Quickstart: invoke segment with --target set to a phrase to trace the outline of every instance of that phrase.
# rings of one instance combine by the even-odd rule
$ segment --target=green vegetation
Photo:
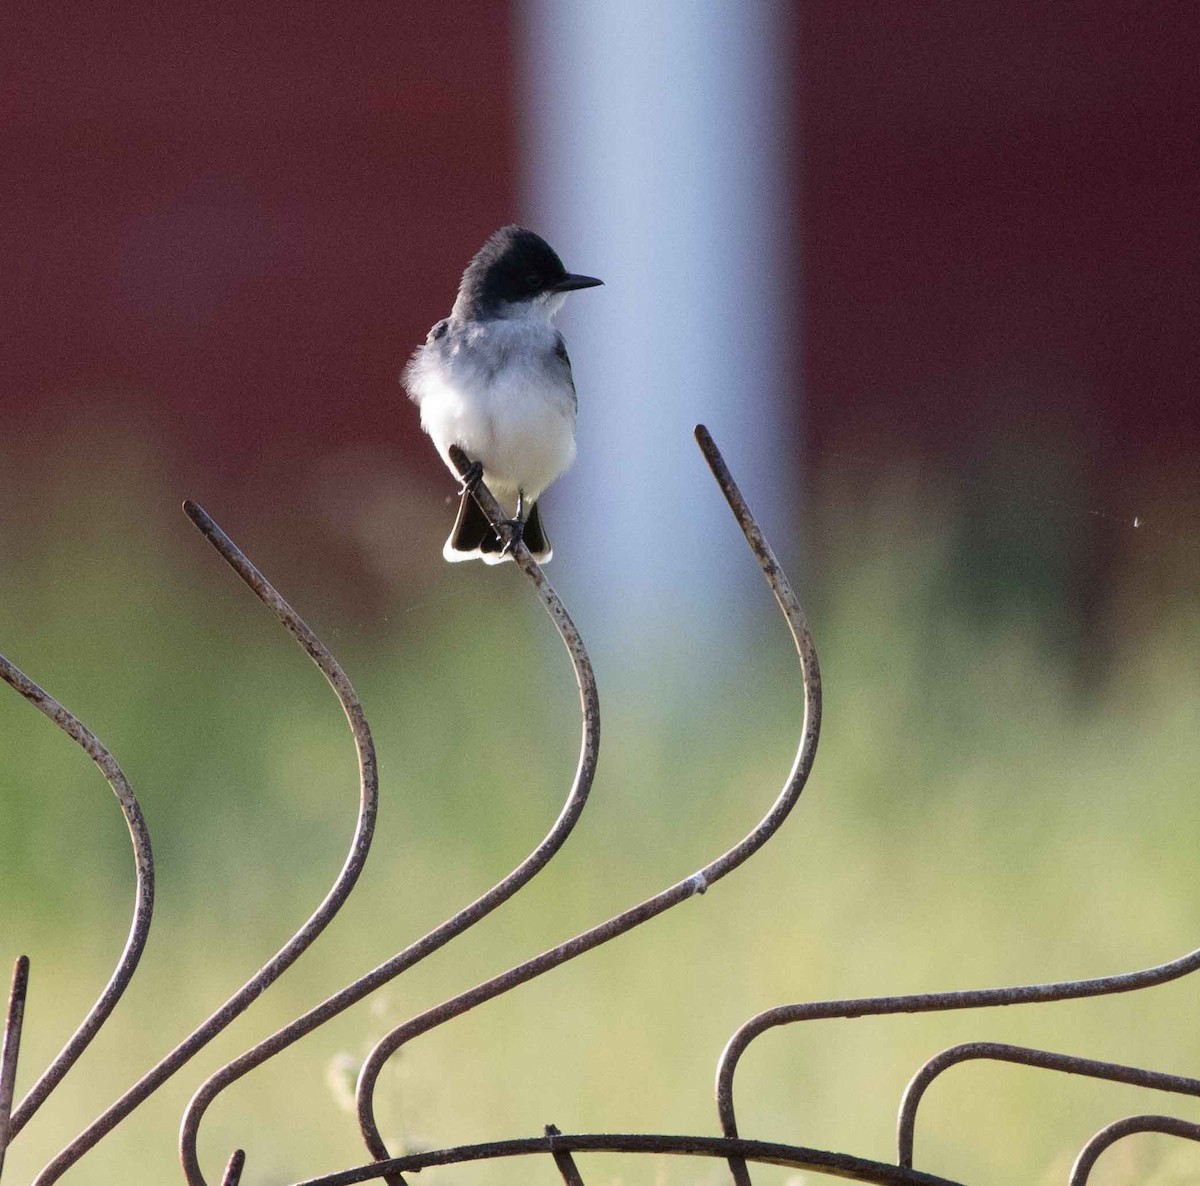
[[[1131,554],[1119,591],[1085,629],[1073,620],[1063,585],[1026,587],[1045,573],[974,565],[963,507],[938,513],[899,487],[854,500],[830,493],[810,525],[810,578],[796,581],[812,618],[826,680],[826,728],[813,778],[791,820],[761,855],[706,896],[415,1043],[395,1063],[380,1110],[398,1147],[564,1131],[717,1132],[711,1082],[726,1037],[752,1012],[787,1001],[1105,975],[1173,958],[1200,942],[1200,903],[1192,879],[1200,821],[1200,700],[1194,603],[1169,595],[1170,554]],[[130,455],[136,485],[82,486],[49,477],[0,536],[0,648],[98,732],[124,765],[152,827],[160,882],[155,924],[141,970],[105,1031],[8,1154],[5,1181],[27,1182],[36,1168],[226,996],[307,917],[345,858],[357,795],[352,746],[335,702],[316,670],[174,511],[178,497]],[[379,831],[359,889],[325,936],[247,1015],[80,1164],[69,1183],[174,1182],[177,1118],[201,1077],[472,899],[527,853],[552,823],[575,767],[578,723],[570,671],[552,629],[515,572],[441,571],[434,551],[424,583],[358,585],[315,564],[312,539],[276,531],[267,514],[224,524],[337,652],[356,683],[375,729],[383,781]],[[578,831],[542,878],[461,940],[233,1089],[209,1114],[200,1149],[211,1180],[235,1145],[248,1149],[247,1183],[281,1183],[366,1160],[352,1117],[338,1105],[347,1070],[389,1026],[687,875],[750,829],[778,790],[798,738],[799,675],[765,593],[743,612],[751,641],[746,659],[718,674],[696,657],[691,679],[643,693],[599,669],[606,727],[600,774]],[[891,1159],[899,1093],[921,1060],[970,1038],[1019,1042],[1187,1073],[1200,1064],[1192,981],[1131,997],[981,1014],[836,1022],[772,1032],[743,1059],[738,1095],[743,1133]],[[98,994],[124,939],[132,897],[128,843],[115,805],[89,761],[16,695],[0,690],[0,960],[27,950],[34,965],[18,1095]],[[918,1165],[968,1182],[1062,1182],[1077,1149],[1098,1127],[1135,1110],[1197,1116],[1196,1102],[976,1063],[950,1072],[928,1095],[917,1131]],[[1194,1180],[1200,1154],[1160,1138],[1141,1138],[1101,1163],[1095,1182]],[[580,1161],[587,1182],[722,1182],[717,1163],[597,1158]],[[421,1183],[556,1182],[554,1166],[511,1163],[423,1173]],[[1072,525],[1012,517],[1013,529],[1057,553]],[[748,563],[724,535],[722,562]],[[760,1168],[757,1183],[783,1183],[791,1175]]]

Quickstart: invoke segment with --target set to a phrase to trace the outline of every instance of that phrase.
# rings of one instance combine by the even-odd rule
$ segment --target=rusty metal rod
[[[222,1186],[239,1186],[242,1172],[245,1162],[245,1152],[239,1149],[234,1151],[228,1162],[222,1178]]]
[[[1113,1123],[1096,1133],[1082,1149],[1074,1164],[1069,1181],[1069,1186],[1084,1186],[1097,1159],[1111,1145],[1125,1137],[1139,1133],[1158,1133],[1175,1136],[1194,1141],[1200,1141],[1200,1125],[1169,1116],[1148,1114],[1128,1117]]]
[[[216,1072],[196,1091],[184,1115],[180,1135],[180,1158],[189,1186],[206,1186],[197,1154],[198,1133],[203,1116],[217,1095],[237,1080],[457,937],[513,896],[546,866],[566,841],[583,811],[594,779],[600,744],[600,709],[594,672],[581,635],[557,594],[527,548],[519,543],[514,549],[514,560],[529,578],[556,627],[570,658],[579,692],[582,721],[580,753],[575,775],[563,807],[548,833],[525,860],[481,896],[384,963],[373,969]],[[494,523],[504,514],[482,482],[475,490],[475,499]],[[460,450],[451,449],[460,477],[470,464]]]
[[[140,805],[120,765],[97,737],[60,703],[5,658],[0,655],[0,677],[24,697],[83,749],[108,783],[119,804],[131,838],[135,871],[134,907],[129,933],[116,965],[100,996],[55,1058],[33,1084],[11,1114],[9,1141],[19,1133],[87,1048],[116,1005],[132,977],[143,952],[150,930],[154,900],[154,866],[149,832]]]
[[[779,1143],[723,1137],[639,1133],[635,1134],[569,1134],[497,1141],[417,1153],[305,1180],[293,1186],[348,1186],[432,1167],[513,1156],[544,1155],[555,1152],[594,1153],[604,1152],[694,1156],[727,1159],[733,1158],[830,1175],[847,1180],[874,1183],[884,1186],[961,1186],[952,1180],[850,1155]]]
[[[898,1165],[912,1167],[917,1111],[924,1094],[935,1078],[950,1067],[969,1060],[1000,1061],[1200,1097],[1200,1080],[1113,1063],[998,1042],[972,1042],[957,1045],[940,1052],[925,1062],[910,1081],[904,1092],[898,1119]]]
[[[552,1156],[563,1180],[565,1186],[585,1186],[582,1177],[570,1152],[558,1148],[554,1142],[554,1138],[561,1136],[561,1131],[555,1124],[547,1124],[544,1128],[545,1136],[550,1139]]]
[[[719,1060],[716,1083],[718,1111],[723,1134],[730,1137],[737,1135],[733,1093],[734,1075],[739,1061],[752,1040],[773,1027],[806,1021],[1055,1002],[1132,991],[1165,983],[1195,971],[1200,965],[1200,948],[1174,960],[1138,971],[1099,978],[1032,985],[895,996],[820,1001],[779,1006],[760,1013],[743,1024],[729,1040]],[[734,1172],[738,1186],[748,1186],[750,1177]]]
[[[311,945],[336,914],[357,882],[369,850],[377,812],[378,776],[374,746],[361,703],[338,661],[293,609],[203,509],[189,499],[183,509],[202,534],[312,658],[336,694],[351,727],[359,765],[359,809],[349,852],[343,867],[322,902],[289,941],[224,1004],[130,1088],[56,1156],[35,1179],[34,1186],[49,1186],[252,1004]]]
[[[414,1017],[386,1035],[370,1053],[361,1071],[356,1092],[359,1124],[369,1151],[379,1160],[388,1156],[374,1116],[374,1089],[384,1063],[408,1041],[544,973],[631,930],[706,889],[741,865],[775,833],[796,803],[808,777],[815,755],[821,715],[820,678],[816,652],[804,613],[784,573],[752,515],[712,438],[703,426],[696,427],[696,439],[767,580],[788,625],[799,656],[804,682],[804,710],[801,736],[795,761],[780,793],[761,821],[747,836],[696,873],[626,911]],[[395,1174],[387,1179],[394,1184],[400,1180]]]
[[[5,1156],[12,1132],[11,1115],[29,975],[30,962],[28,956],[20,955],[15,962],[0,1049],[0,1173],[2,1173]]]

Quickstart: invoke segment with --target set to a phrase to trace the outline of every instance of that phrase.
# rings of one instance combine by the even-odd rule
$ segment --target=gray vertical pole
[[[730,561],[733,532],[690,435],[694,422],[707,422],[780,550],[788,553],[799,483],[797,437],[799,295],[795,196],[796,106],[791,5],[764,0],[519,0],[518,69],[524,140],[524,219],[558,247],[568,268],[604,277],[607,287],[573,295],[560,319],[572,356],[580,399],[579,454],[574,469],[547,498],[547,517],[556,548],[555,582],[585,612],[592,634],[629,646],[669,613],[684,627],[715,612],[736,622],[734,600],[755,586],[754,566]],[[724,543],[713,560],[714,536]]]

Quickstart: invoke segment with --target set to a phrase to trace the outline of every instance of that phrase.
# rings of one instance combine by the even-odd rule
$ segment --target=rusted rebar
[[[584,1186],[574,1155],[608,1152],[700,1156],[727,1160],[737,1186],[750,1186],[749,1163],[759,1162],[888,1186],[958,1186],[952,1181],[912,1169],[916,1117],[922,1096],[939,1073],[968,1059],[989,1059],[1200,1097],[1200,1079],[1003,1043],[971,1041],[943,1050],[925,1063],[906,1087],[898,1121],[897,1165],[803,1146],[743,1139],[738,1135],[732,1090],[737,1063],[753,1040],[770,1028],[799,1021],[1044,1003],[1139,990],[1180,978],[1200,968],[1200,949],[1143,970],[1099,978],[1010,987],[802,1003],[775,1007],[751,1018],[728,1040],[717,1070],[717,1102],[723,1137],[658,1134],[565,1134],[548,1124],[543,1137],[496,1141],[389,1157],[374,1117],[374,1092],[383,1065],[404,1043],[621,935],[700,893],[744,863],[777,831],[799,798],[815,758],[821,718],[820,670],[804,613],[708,432],[699,425],[696,438],[785,616],[799,656],[804,685],[804,714],[797,754],[783,788],[761,821],[743,839],[695,873],[652,897],[406,1021],[378,1042],[363,1065],[356,1091],[359,1124],[375,1162],[306,1180],[296,1186],[345,1186],[380,1179],[399,1186],[406,1171],[494,1158],[550,1155],[566,1186]],[[522,889],[561,849],[585,806],[598,760],[600,721],[595,679],[581,636],[544,574],[520,539],[512,539],[501,508],[481,483],[473,496],[507,544],[553,620],[571,659],[580,697],[582,736],[578,765],[566,800],[550,830],[529,856],[480,897],[399,952],[216,1072],[194,1094],[181,1125],[180,1153],[188,1186],[206,1186],[197,1158],[198,1131],[206,1110],[225,1088],[463,933]],[[333,886],[303,928],[215,1013],[132,1087],[42,1171],[33,1186],[49,1186],[268,988],[320,934],[352,891],[367,855],[375,821],[378,779],[369,727],[358,699],[336,659],[221,529],[195,503],[184,504],[194,524],[316,662],[339,698],[353,734],[359,765],[359,812],[350,851]],[[14,1108],[15,1079],[30,963],[23,955],[16,963],[0,1049],[0,1172],[10,1142],[63,1078],[108,1017],[135,969],[149,928],[154,885],[149,836],[136,799],[111,753],[67,710],[0,655],[0,675],[84,748],[113,787],[133,840],[137,881],[134,921],[124,950],[105,991],[55,1060]],[[1200,1142],[1200,1125],[1169,1116],[1141,1115],[1124,1118],[1098,1132],[1083,1148],[1072,1170],[1069,1186],[1084,1186],[1097,1159],[1113,1143],[1135,1133],[1158,1132]],[[220,1186],[240,1186],[247,1158],[240,1148],[226,1162]],[[469,459],[452,448],[451,465],[462,477]]]
[[[379,1179],[390,1180],[402,1174],[432,1167],[509,1157],[552,1154],[556,1151],[578,1153],[622,1153],[703,1157],[728,1160],[735,1158],[885,1186],[963,1186],[953,1180],[851,1155],[780,1143],[721,1137],[665,1134],[602,1134],[569,1134],[497,1141],[421,1152],[303,1180],[293,1186],[350,1186]]]
[[[0,1172],[2,1172],[5,1156],[11,1135],[11,1115],[29,975],[30,963],[28,956],[20,955],[15,962],[0,1045]]]
[[[245,1152],[239,1149],[234,1151],[228,1162],[222,1178],[221,1186],[239,1186],[242,1172],[245,1162]]]
[[[988,1042],[970,1042],[948,1048],[926,1061],[909,1082],[903,1095],[898,1121],[898,1163],[905,1167],[912,1167],[917,1111],[925,1092],[937,1076],[952,1066],[970,1060],[998,1061],[1200,1097],[1200,1080],[1119,1064],[1004,1043]]]
[[[35,1179],[34,1186],[49,1186],[262,995],[309,947],[337,913],[357,881],[368,853],[376,816],[378,796],[378,772],[370,730],[359,699],[338,661],[294,610],[202,508],[189,500],[183,509],[206,539],[309,654],[333,689],[350,724],[359,764],[359,809],[349,853],[333,885],[315,911],[286,944],[224,1004],[130,1088],[56,1156]]]
[[[219,1094],[238,1079],[450,942],[513,896],[546,866],[566,841],[584,809],[594,778],[599,754],[600,732],[599,700],[593,669],[581,636],[561,600],[523,542],[513,548],[515,561],[529,579],[556,627],[571,660],[580,698],[582,733],[577,770],[561,811],[546,836],[518,866],[482,895],[384,963],[359,978],[212,1075],[195,1093],[184,1115],[180,1135],[180,1157],[189,1186],[206,1186],[197,1154],[198,1131],[206,1111]],[[473,495],[494,523],[504,514],[483,484],[479,484]],[[451,452],[461,476],[470,462],[455,447]]]
[[[1096,1161],[1105,1150],[1117,1141],[1138,1133],[1158,1133],[1179,1137],[1193,1141],[1200,1141],[1200,1125],[1169,1116],[1148,1114],[1127,1117],[1113,1123],[1096,1133],[1082,1149],[1071,1171],[1069,1186],[1084,1186]]]
[[[551,1140],[551,1148],[552,1156],[565,1186],[585,1186],[582,1177],[570,1152],[557,1147],[552,1139],[562,1135],[560,1130],[553,1124],[544,1125],[545,1136]]]
[[[104,777],[116,797],[130,834],[135,866],[135,901],[129,933],[116,965],[101,994],[56,1057],[32,1085],[11,1115],[8,1138],[11,1142],[76,1063],[117,1004],[134,973],[143,952],[150,930],[154,899],[154,867],[150,837],[141,807],[120,765],[98,738],[58,701],[4,657],[0,655],[0,678],[10,685],[82,748]]]
[[[806,1021],[908,1013],[930,1012],[1063,1001],[1132,991],[1165,983],[1195,971],[1200,965],[1200,948],[1174,960],[1138,971],[1105,977],[1032,985],[897,996],[831,1000],[778,1006],[758,1014],[743,1024],[729,1040],[719,1060],[716,1084],[718,1112],[723,1133],[729,1137],[738,1136],[733,1095],[734,1076],[739,1060],[754,1039],[773,1027]],[[750,1178],[744,1167],[731,1166],[737,1186],[749,1186]]]
[[[761,821],[747,836],[696,873],[626,911],[426,1011],[397,1027],[376,1044],[362,1067],[356,1092],[360,1128],[371,1155],[382,1160],[389,1155],[374,1116],[374,1089],[384,1063],[408,1041],[580,955],[610,941],[709,888],[757,852],[786,819],[804,787],[814,759],[819,732],[821,702],[819,669],[810,631],[801,606],[710,435],[703,426],[696,427],[696,439],[765,576],[788,625],[799,656],[804,682],[804,709],[801,736],[795,761],[780,793]],[[393,1184],[401,1180],[394,1174],[386,1179]]]

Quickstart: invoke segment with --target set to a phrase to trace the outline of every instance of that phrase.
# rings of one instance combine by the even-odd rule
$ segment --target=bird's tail
[[[497,564],[511,559],[511,555],[503,552],[504,544],[498,532],[494,529],[469,492],[463,492],[455,522],[443,550],[444,558],[451,563],[480,558],[487,564]],[[552,558],[552,549],[541,521],[537,505],[533,503],[524,525],[523,540],[536,561],[543,564]]]

